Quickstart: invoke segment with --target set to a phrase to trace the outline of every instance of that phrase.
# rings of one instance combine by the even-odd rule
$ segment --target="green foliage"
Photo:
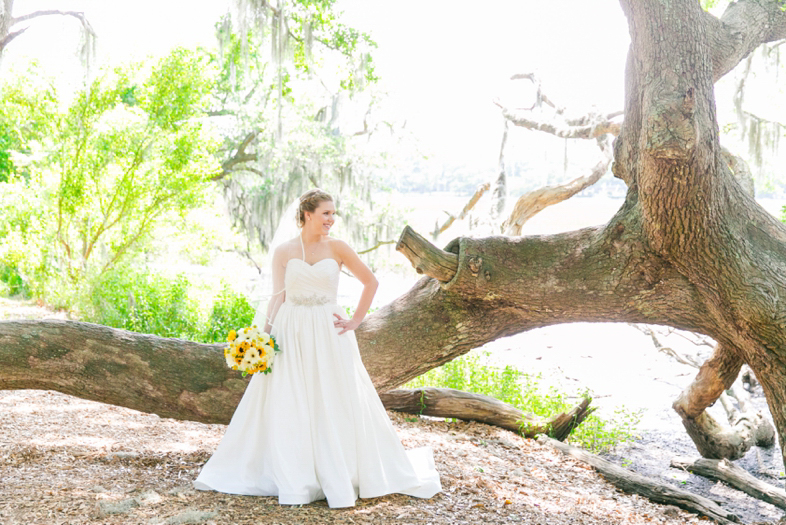
[[[93,286],[89,305],[85,309],[83,317],[85,321],[142,333],[154,334],[163,337],[177,337],[191,339],[199,332],[199,313],[198,304],[188,296],[189,283],[185,276],[181,275],[170,279],[145,271],[139,271],[126,267],[118,267],[103,274]]]
[[[18,175],[30,181],[31,169],[39,159],[36,153],[42,148],[52,144],[52,136],[57,120],[57,96],[53,88],[39,76],[39,72],[34,66],[22,75],[5,78],[0,93],[0,183],[10,182]]]
[[[570,441],[575,444],[591,451],[602,453],[612,450],[617,444],[632,441],[636,438],[636,428],[641,420],[641,412],[633,412],[623,407],[617,407],[612,417],[604,419],[591,415],[571,434]]]
[[[204,343],[224,342],[230,330],[251,325],[255,312],[245,297],[235,292],[225,283],[215,296],[205,318],[200,308],[200,302],[196,300],[194,287],[183,274],[170,278],[146,270],[142,271],[134,270],[128,266],[111,270],[103,274],[94,285],[87,304],[83,306],[82,319],[86,321],[123,329],[166,337],[177,337]]]
[[[216,297],[209,316],[198,341],[206,343],[224,342],[230,330],[252,325],[255,313],[254,309],[245,297],[233,291],[227,284]]]
[[[80,93],[62,121],[59,152],[54,157],[54,167],[61,176],[54,203],[58,211],[57,238],[64,250],[62,262],[68,276],[77,281],[89,269],[101,273],[120,261],[148,237],[159,220],[172,211],[183,213],[203,200],[206,179],[217,169],[210,153],[213,144],[203,131],[199,117],[204,114],[204,105],[210,86],[203,73],[204,64],[192,53],[178,48],[154,66],[145,79],[139,66],[113,70],[96,79],[88,89]],[[92,263],[98,251],[105,254]]]
[[[43,282],[52,274],[48,263],[54,249],[52,235],[48,232],[53,218],[46,208],[47,194],[45,190],[33,187],[32,183],[17,175],[13,175],[7,182],[0,183],[0,261],[0,281],[5,283],[2,293],[10,295],[19,295],[28,296],[39,295]]]
[[[16,148],[7,122],[3,121],[0,121],[0,183],[8,182],[9,179],[15,170],[11,156],[14,149],[18,149],[18,145]]]
[[[87,282],[143,249],[157,225],[202,203],[210,176],[216,174],[215,139],[202,125],[211,88],[210,69],[198,54],[178,48],[153,65],[138,64],[102,72],[88,87],[76,93],[70,105],[64,105],[48,82],[21,77],[6,81],[0,94],[0,170],[0,205],[5,221],[0,227],[0,263],[14,270],[29,285],[34,294],[68,308]]]
[[[13,297],[17,297],[30,298],[30,290],[28,285],[21,276],[17,267],[0,262],[0,294]]]
[[[561,412],[566,412],[572,408],[569,397],[552,387],[544,392],[540,384],[541,376],[533,376],[523,373],[508,365],[502,369],[484,364],[477,353],[470,353],[455,359],[416,378],[406,384],[404,388],[417,388],[429,386],[456,389],[486,395],[507,403],[525,412],[543,418],[548,418]],[[569,439],[573,443],[597,453],[607,452],[617,444],[634,439],[635,428],[640,420],[640,415],[622,408],[618,408],[613,418],[604,420],[591,413],[572,433]]]

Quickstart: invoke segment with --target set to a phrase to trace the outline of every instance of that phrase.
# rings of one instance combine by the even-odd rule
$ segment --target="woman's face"
[[[328,200],[320,202],[320,203],[314,212],[306,212],[307,223],[310,223],[310,227],[312,231],[317,232],[323,235],[328,235],[330,229],[334,222],[335,207],[333,202]]]

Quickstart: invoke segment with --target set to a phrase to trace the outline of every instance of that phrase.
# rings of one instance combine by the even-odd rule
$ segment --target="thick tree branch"
[[[695,418],[716,401],[722,392],[730,387],[739,374],[743,361],[738,352],[719,344],[715,349],[711,357],[701,366],[695,379],[679,396],[673,404],[673,408],[684,418]]]
[[[733,69],[742,60],[761,44],[786,39],[786,13],[782,9],[782,4],[774,0],[765,1],[757,0],[741,0],[731,3],[720,19],[705,12],[708,35],[712,52],[713,78],[715,82]]]
[[[412,263],[418,274],[424,274],[443,282],[449,282],[455,275],[457,270],[458,258],[455,254],[440,250],[417,233],[411,227],[407,226],[403,230],[395,249],[405,254]]]
[[[366,366],[379,391],[394,388],[430,369],[497,338],[556,323],[586,321],[628,321],[670,325],[706,334],[706,311],[695,294],[695,288],[663,261],[649,252],[640,237],[640,215],[633,200],[606,226],[555,235],[516,238],[494,237],[483,239],[458,238],[443,250],[456,256],[458,267],[451,278],[448,272],[439,279],[423,278],[407,293],[368,317],[356,331]],[[417,248],[409,255],[416,265],[441,267],[438,256],[430,259],[429,250]]]
[[[49,320],[45,321],[0,321],[0,389],[26,388],[52,390],[93,400],[157,414],[161,416],[211,423],[227,423],[246,386],[246,381],[225,366],[221,345],[207,345],[134,333],[93,324],[69,321]]]

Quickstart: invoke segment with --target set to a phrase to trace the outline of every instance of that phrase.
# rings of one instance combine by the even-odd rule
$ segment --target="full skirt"
[[[330,507],[352,507],[358,497],[369,498],[397,492],[428,499],[441,490],[440,480],[434,466],[432,450],[425,448],[404,450],[360,358],[354,331],[339,335],[333,324],[333,313],[344,313],[336,305],[296,306],[285,302],[278,311],[273,332],[283,352],[276,356],[270,375],[256,374],[251,380],[215,453],[205,465],[194,483],[195,488],[235,494],[277,496],[281,504],[303,504],[326,498]]]

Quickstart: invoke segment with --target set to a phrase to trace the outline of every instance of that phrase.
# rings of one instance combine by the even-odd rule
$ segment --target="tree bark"
[[[30,389],[53,390],[86,399],[130,408],[171,418],[223,424],[228,423],[249,381],[225,366],[222,345],[209,345],[130,332],[89,323],[49,320],[45,321],[0,321],[0,389]],[[410,413],[478,421],[510,430],[528,437],[547,432],[557,439],[563,439],[593,411],[588,398],[568,412],[556,415],[548,420],[540,420],[494,398],[450,389],[397,390],[379,395],[387,409]]]
[[[643,232],[650,249],[665,259],[694,286],[709,315],[704,332],[720,341],[719,351],[737,354],[735,358],[748,363],[763,385],[781,439],[786,431],[786,413],[782,410],[786,396],[786,303],[781,299],[786,291],[786,228],[758,206],[733,177],[720,149],[712,86],[722,71],[717,69],[719,49],[712,46],[720,26],[693,1],[681,0],[666,4],[647,0],[622,0],[622,6],[629,21],[631,41],[626,78],[625,120],[615,148],[615,163],[621,176],[638,195],[643,219]],[[760,42],[784,31],[786,20],[775,2],[754,2],[766,12],[766,24],[773,24],[779,29],[764,31],[757,37]],[[730,6],[730,11],[747,8],[737,14],[746,26],[759,24],[761,11],[750,2],[739,2],[740,7]]]
[[[411,227],[406,225],[395,248],[404,254],[412,263],[417,273],[431,276],[441,282],[447,282],[456,274],[458,259],[455,254],[441,250],[418,234]]]
[[[228,423],[248,383],[225,365],[222,345],[205,345],[178,339],[163,338],[114,329],[99,325],[70,321],[46,320],[42,321],[0,321],[0,389],[30,389],[53,390],[82,398],[126,407],[167,417],[211,423]]]
[[[558,414],[546,420],[539,419],[512,406],[490,397],[448,388],[423,388],[407,390],[398,389],[380,393],[380,398],[387,409],[412,414],[477,421],[483,423],[500,427],[530,438],[540,434],[545,434],[560,441],[564,440],[595,408],[589,408],[590,399],[586,398],[569,412]]]
[[[356,332],[366,366],[379,391],[389,390],[474,348],[501,337],[560,322],[625,321],[670,325],[688,330],[705,332],[706,311],[693,286],[661,258],[651,253],[642,241],[640,212],[633,199],[605,226],[554,235],[517,238],[494,237],[483,239],[460,238],[450,243],[444,251],[456,255],[456,272],[452,276],[435,260],[429,265],[423,263],[423,255],[413,259],[426,276],[405,294],[366,318]],[[428,267],[440,268],[432,276]]]

